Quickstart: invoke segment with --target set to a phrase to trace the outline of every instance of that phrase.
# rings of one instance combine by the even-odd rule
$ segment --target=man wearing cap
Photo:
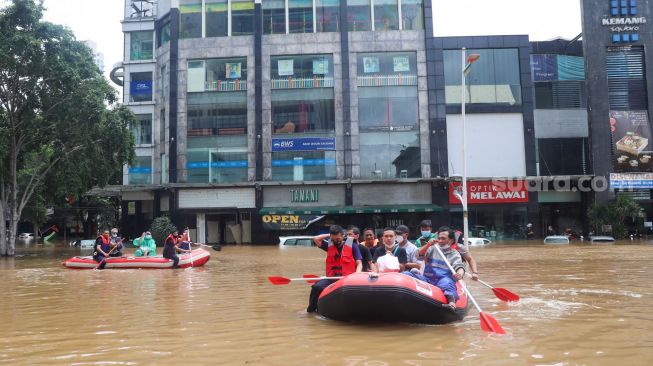
[[[410,270],[415,269],[419,270],[421,266],[418,261],[418,248],[412,243],[408,239],[409,229],[406,225],[400,225],[396,227],[395,231],[397,234],[397,242],[400,248],[402,248],[406,251],[407,257],[407,262],[405,265],[406,270]]]

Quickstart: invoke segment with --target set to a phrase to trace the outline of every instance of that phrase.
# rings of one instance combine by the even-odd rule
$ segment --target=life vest
[[[329,240],[326,262],[326,276],[330,277],[337,276],[345,276],[355,272],[356,270],[356,262],[353,254],[352,243],[344,243],[340,254],[337,247]]]
[[[104,253],[108,253],[111,249],[111,241],[103,236],[99,236],[96,240],[97,243],[97,239],[101,239],[102,244],[101,245],[101,249]],[[98,252],[96,252],[96,254],[101,254]]]
[[[170,245],[169,242],[171,242],[173,247],[174,246],[177,244],[177,239],[171,234],[165,239],[164,244],[164,246],[168,246]]]

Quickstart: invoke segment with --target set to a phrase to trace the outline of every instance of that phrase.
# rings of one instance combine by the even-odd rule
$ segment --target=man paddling
[[[178,268],[178,264],[180,259],[176,253],[178,250],[177,243],[177,239],[179,235],[177,228],[171,231],[170,235],[166,238],[164,242],[163,257],[169,259],[173,260],[173,264],[172,268]]]
[[[362,257],[360,253],[359,246],[353,243],[353,238],[344,241],[344,230],[338,225],[332,225],[329,230],[329,234],[318,235],[313,238],[313,243],[321,249],[327,252],[326,263],[326,276],[331,277],[346,276],[352,273],[362,271]],[[306,312],[311,313],[317,311],[317,307],[319,296],[325,288],[337,280],[332,279],[323,279],[312,285],[308,306]]]
[[[95,242],[95,251],[93,255],[93,260],[101,264],[98,265],[98,269],[103,269],[106,264],[106,260],[111,254],[115,246],[112,246],[109,230],[104,230],[102,235],[97,238]]]

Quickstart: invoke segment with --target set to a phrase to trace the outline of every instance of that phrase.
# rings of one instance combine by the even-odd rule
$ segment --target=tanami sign
[[[510,203],[524,203],[528,202],[528,194],[527,183],[522,180],[498,181],[471,181],[467,183],[468,195],[468,204],[475,204]],[[449,185],[449,204],[461,204],[460,200],[453,193],[463,185],[459,182],[451,182]]]

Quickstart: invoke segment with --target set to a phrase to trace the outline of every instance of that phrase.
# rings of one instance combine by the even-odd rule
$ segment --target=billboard
[[[492,181],[468,181],[467,184],[468,195],[467,196],[468,204],[483,204],[506,203],[528,203],[528,189],[527,182],[523,180],[494,180]],[[462,191],[462,182],[449,182],[449,204],[461,204],[461,201],[456,197],[455,193],[457,190]]]
[[[653,142],[651,139],[651,131],[647,110],[641,110],[639,111],[610,111],[610,124],[612,136],[613,166],[613,170],[618,173],[625,172],[649,172],[653,171]]]
[[[327,151],[336,150],[336,144],[335,137],[304,137],[300,138],[272,138],[272,152],[293,151]]]
[[[318,221],[325,217],[322,215],[263,215],[262,218],[263,227],[267,230],[272,230],[276,231],[281,230],[305,230],[313,223]]]

